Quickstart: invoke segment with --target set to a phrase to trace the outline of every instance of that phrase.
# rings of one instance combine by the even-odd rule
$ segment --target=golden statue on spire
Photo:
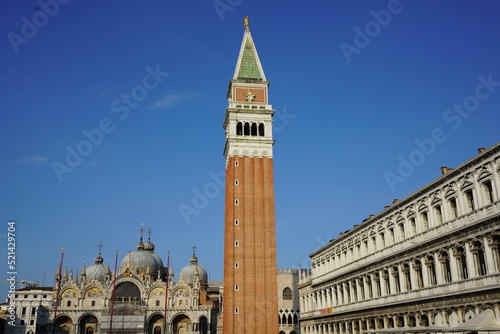
[[[249,26],[249,20],[247,15],[245,18],[244,16],[244,26],[247,27]]]

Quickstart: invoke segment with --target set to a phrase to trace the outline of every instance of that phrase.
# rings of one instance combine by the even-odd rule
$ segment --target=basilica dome
[[[198,275],[200,283],[205,285],[208,284],[208,275],[206,271],[202,266],[198,264],[198,259],[193,252],[193,255],[190,260],[190,264],[186,266],[181,270],[180,275],[180,281],[187,283],[193,283],[196,275]]]
[[[163,263],[161,259],[158,255],[154,253],[154,246],[149,239],[146,244],[142,244],[142,236],[141,239],[137,246],[136,250],[127,254],[121,262],[120,273],[128,269],[135,275],[141,274],[152,275],[158,275],[158,271],[163,272]]]
[[[99,281],[103,281],[105,280],[105,276],[107,273],[107,269],[103,264],[103,259],[100,254],[95,258],[94,264],[88,267],[85,271],[87,277],[91,279],[95,279]]]

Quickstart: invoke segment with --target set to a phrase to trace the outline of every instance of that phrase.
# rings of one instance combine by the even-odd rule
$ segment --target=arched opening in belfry
[[[256,123],[252,123],[251,128],[251,135],[253,136],[257,136],[257,125]]]
[[[250,124],[246,122],[244,125],[244,134],[245,136],[249,136],[250,134]]]
[[[263,123],[259,123],[259,136],[262,136],[262,138],[265,134],[264,129],[264,125]]]

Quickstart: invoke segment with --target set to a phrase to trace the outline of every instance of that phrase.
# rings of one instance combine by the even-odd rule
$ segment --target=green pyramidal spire
[[[266,80],[258,55],[258,54],[253,41],[248,24],[248,18],[245,18],[245,30],[241,47],[236,68],[235,73],[233,79],[247,79]]]

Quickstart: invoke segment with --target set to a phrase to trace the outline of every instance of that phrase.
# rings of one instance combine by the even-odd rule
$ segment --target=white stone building
[[[15,290],[13,294],[13,299],[15,307],[15,318],[9,317],[10,313],[10,303],[6,303],[5,307],[5,311],[7,315],[7,320],[5,326],[5,333],[20,334],[28,333],[30,334],[47,332],[47,325],[50,314],[49,313],[53,298],[53,287],[44,287],[32,286]]]
[[[278,269],[277,275],[278,289],[278,303],[279,309],[278,313],[279,321],[279,334],[300,334],[300,328],[298,320],[300,316],[300,309],[299,296],[297,287],[300,269]]]
[[[299,285],[301,315],[300,319],[302,334],[357,333],[369,330],[394,330],[398,328],[438,326],[455,327],[485,311],[493,317],[492,322],[500,322],[500,143],[488,149],[480,149],[479,154],[454,169],[442,167],[442,176],[400,201],[396,200],[382,212],[372,216],[310,255],[312,266],[310,271],[301,274]]]

